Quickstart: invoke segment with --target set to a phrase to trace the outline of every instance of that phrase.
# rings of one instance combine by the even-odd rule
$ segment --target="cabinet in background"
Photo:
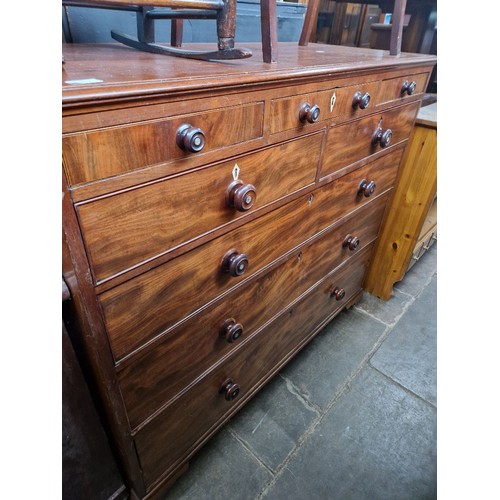
[[[437,239],[437,102],[420,108],[399,176],[386,218],[383,224],[372,262],[363,287],[369,292],[387,301],[392,295],[394,283],[403,279],[404,275],[411,267]]]

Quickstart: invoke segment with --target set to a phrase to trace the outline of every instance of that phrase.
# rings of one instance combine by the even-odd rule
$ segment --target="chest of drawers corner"
[[[88,366],[127,485],[135,498],[155,498],[175,480],[199,448],[339,312],[359,300],[366,273],[406,147],[434,61],[433,56],[404,54],[396,59],[379,51],[332,46],[282,44],[278,64],[269,66],[258,60],[258,47],[251,59],[224,65],[140,53],[111,45],[66,46],[63,70],[63,237],[70,256],[63,270],[77,309],[80,355]]]

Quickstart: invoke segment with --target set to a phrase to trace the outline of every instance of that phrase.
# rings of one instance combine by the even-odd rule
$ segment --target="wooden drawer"
[[[323,277],[353,255],[357,255],[363,247],[372,243],[376,237],[385,207],[387,195],[383,195],[362,208],[360,212],[309,245],[296,251],[286,262],[229,295],[171,332],[153,349],[129,363],[118,374],[123,398],[127,408],[131,427],[135,428],[180,392],[187,388],[208,369],[249,338],[261,327]],[[238,330],[239,337],[235,340],[226,340],[227,329],[220,327],[225,324],[229,324]],[[351,249],[343,244],[348,234],[358,239],[358,245]]]
[[[345,119],[359,117],[372,112],[374,107],[378,104],[379,98],[378,98],[380,87],[380,81],[373,81],[371,82],[363,83],[347,87],[341,89],[342,93],[345,97],[340,101],[339,114],[341,116],[345,116]],[[367,93],[370,97],[368,104],[364,109],[359,104],[353,105],[358,93],[362,96]]]
[[[333,126],[328,131],[321,173],[322,178],[338,171],[377,152],[381,151],[382,147],[379,142],[373,144],[373,138],[379,128],[385,133],[389,128],[392,132],[391,142],[385,148],[391,148],[408,138],[413,126],[414,121],[421,102],[415,102],[408,105],[392,109],[383,113],[370,115],[343,125]],[[343,143],[343,147],[338,146]]]
[[[200,110],[196,112],[132,125],[108,128],[63,136],[62,142],[63,162],[70,186],[82,184],[160,163],[181,159],[191,155],[201,155],[206,152],[261,137],[263,133],[264,102],[257,102],[239,106],[210,110]],[[184,124],[188,124],[203,131],[205,138],[205,146],[200,152],[194,153],[181,149],[177,144],[176,137],[178,129]]]
[[[429,73],[421,73],[417,74],[410,74],[384,80],[381,83],[379,100],[379,104],[398,100],[402,101],[410,95],[406,92],[402,93],[403,86],[405,82],[414,83],[415,87],[411,95],[416,95],[425,92],[429,75]]]
[[[236,411],[255,391],[284,365],[292,355],[316,333],[315,329],[338,310],[353,296],[359,292],[371,251],[371,246],[360,253],[358,258],[347,261],[346,265],[325,279],[304,299],[283,311],[281,315],[254,336],[252,340],[233,352],[224,362],[201,379],[186,393],[137,433],[135,442],[147,487],[151,486],[165,471],[174,468]],[[220,391],[225,381],[230,378],[240,387],[237,398],[228,402]],[[330,295],[335,286],[345,289],[345,299],[337,300]],[[158,447],[158,442],[165,444]]]
[[[104,316],[111,348],[117,361],[168,330],[184,318],[207,304],[219,295],[234,287],[320,231],[335,224],[337,220],[371,200],[359,193],[360,182],[365,178],[376,183],[376,194],[382,193],[393,186],[403,149],[399,148],[392,154],[385,155],[361,168],[287,204],[216,239],[101,294],[99,298]],[[247,255],[249,264],[247,272],[241,276],[233,277],[221,270],[221,258],[232,248]]]
[[[372,99],[366,111],[374,106],[375,98],[379,84],[380,83],[375,81],[344,87],[333,87],[330,89],[310,93],[275,99],[271,100],[271,134],[293,129],[302,130],[306,130],[310,124],[305,117],[301,121],[301,111],[306,104],[319,107],[319,118],[315,121],[319,122],[331,119],[342,115],[357,116],[364,111],[357,107],[356,109],[352,106],[354,94],[358,91],[370,93]]]
[[[78,216],[96,281],[101,281],[142,262],[153,258],[225,224],[313,183],[316,177],[323,133],[317,133],[297,140],[288,142],[229,160],[208,168],[203,168],[78,206]],[[239,179],[248,185],[254,185],[256,192],[253,208],[240,207],[241,211],[228,206],[225,195],[229,185],[233,183],[233,171],[237,163],[239,170]]]

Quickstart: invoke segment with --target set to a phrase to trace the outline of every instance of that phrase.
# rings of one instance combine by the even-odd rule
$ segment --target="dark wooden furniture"
[[[407,0],[394,0],[394,5],[392,13],[392,22],[390,32],[389,51],[391,55],[396,56],[400,54],[401,50],[403,27],[404,17]],[[312,34],[316,27],[319,4],[320,0],[309,0],[302,32],[299,41],[299,45],[304,46],[308,44]],[[334,40],[333,43],[342,43],[342,40]]]
[[[271,67],[256,57],[222,64],[163,57],[113,45],[65,46],[63,72],[63,230],[69,253],[64,272],[76,308],[82,356],[89,365],[116,450],[133,498],[157,498],[185,468],[192,455],[334,316],[359,300],[380,226],[435,57],[406,54],[391,58],[387,52],[310,44],[283,43],[278,62]]]
[[[416,124],[412,133],[391,203],[378,240],[372,263],[364,285],[366,290],[384,300],[388,300],[393,294],[393,284],[402,279],[407,271],[437,239],[437,102],[419,109]]]
[[[109,443],[93,401],[87,382],[76,356],[67,328],[69,314],[63,314],[64,320],[62,326],[62,498],[66,500],[124,500],[129,497],[116,463]],[[71,308],[71,299],[69,290],[63,280],[63,312]]]

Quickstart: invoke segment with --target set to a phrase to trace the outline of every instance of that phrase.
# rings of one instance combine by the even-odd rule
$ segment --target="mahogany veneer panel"
[[[385,131],[389,128],[392,132],[392,140],[387,148],[391,148],[409,137],[420,103],[416,102],[378,114],[373,114],[367,117],[338,126],[329,129],[327,137],[324,161],[321,173],[322,177],[329,175],[346,166],[357,161],[361,158],[367,157],[381,150],[381,146],[373,143],[373,138],[378,127]],[[347,143],[341,148],[337,147],[342,141]]]
[[[131,170],[186,157],[190,154],[180,149],[176,143],[176,133],[180,126],[186,124],[201,128],[205,134],[206,142],[202,153],[261,136],[263,129],[263,102],[241,106],[178,116],[169,119],[143,123],[139,125],[112,128],[66,136],[63,140],[63,153],[65,160],[67,173],[70,184],[79,184],[115,175]]]
[[[428,79],[428,73],[421,73],[419,74],[410,74],[390,79],[383,81],[380,91],[380,102],[386,102],[390,101],[401,100],[405,97],[401,92],[402,87],[405,81],[415,82],[416,86],[413,94],[421,94],[425,92]]]
[[[319,118],[319,122],[346,115],[350,117],[361,116],[371,111],[376,104],[377,100],[377,93],[380,86],[380,82],[368,82],[348,87],[333,87],[330,89],[312,93],[304,94],[283,98],[273,100],[271,104],[271,133],[276,133],[284,130],[295,129],[299,132],[302,129],[306,129],[311,126],[306,122],[301,122],[299,118],[300,112],[303,105],[307,104],[319,106],[321,110]],[[370,104],[368,108],[364,110],[353,108],[352,103],[354,95],[357,91],[370,94],[371,98]]]
[[[159,254],[232,221],[273,201],[314,183],[319,165],[320,146],[323,138],[319,133],[294,141],[285,143],[203,169],[193,171],[88,203],[78,206],[78,213],[89,254],[97,280],[101,280]],[[233,181],[233,169],[237,163],[240,170],[239,179],[255,186],[257,194],[253,208],[244,213],[226,205],[225,195],[227,188]]]
[[[168,329],[188,315],[200,308],[218,295],[236,285],[248,275],[233,277],[221,271],[221,258],[232,248],[248,255],[249,261],[248,273],[255,273],[307,239],[332,224],[339,218],[356,208],[368,203],[369,199],[358,193],[360,182],[365,178],[375,179],[377,185],[376,191],[382,193],[391,187],[395,179],[402,153],[401,149],[392,155],[387,155],[327,185],[233,231],[117,287],[103,293],[99,296],[112,348],[117,360]]]
[[[247,286],[236,290],[176,329],[164,339],[158,347],[130,363],[119,373],[121,389],[133,429],[195,380],[220,359],[235,348],[241,340],[249,338],[254,332],[323,277],[345,260],[358,253],[375,240],[385,207],[387,195],[383,195],[359,213],[306,247],[301,247],[280,266],[254,280]],[[221,326],[226,320],[231,318],[243,326],[243,333],[238,341],[230,343],[220,333]],[[342,244],[349,234],[355,235],[361,242],[356,249],[352,250]]]
[[[196,440],[201,440],[214,424],[235,410],[255,389],[263,380],[267,379],[281,367],[284,361],[302,344],[306,342],[317,325],[340,309],[347,300],[359,291],[372,248],[368,247],[354,262],[348,261],[343,268],[326,277],[305,299],[285,309],[282,314],[253,337],[252,341],[243,345],[221,364],[203,378],[152,422],[138,433],[135,439],[139,456],[144,467],[146,483],[153,481],[169,464],[176,464],[188,453],[189,448],[184,437],[188,434]],[[241,389],[241,399],[235,403],[226,401],[219,392],[222,385],[228,377],[238,381]],[[345,298],[340,301],[331,296],[331,289],[336,286],[342,286],[346,292]],[[156,439],[160,439],[169,444],[164,447],[155,446]]]

